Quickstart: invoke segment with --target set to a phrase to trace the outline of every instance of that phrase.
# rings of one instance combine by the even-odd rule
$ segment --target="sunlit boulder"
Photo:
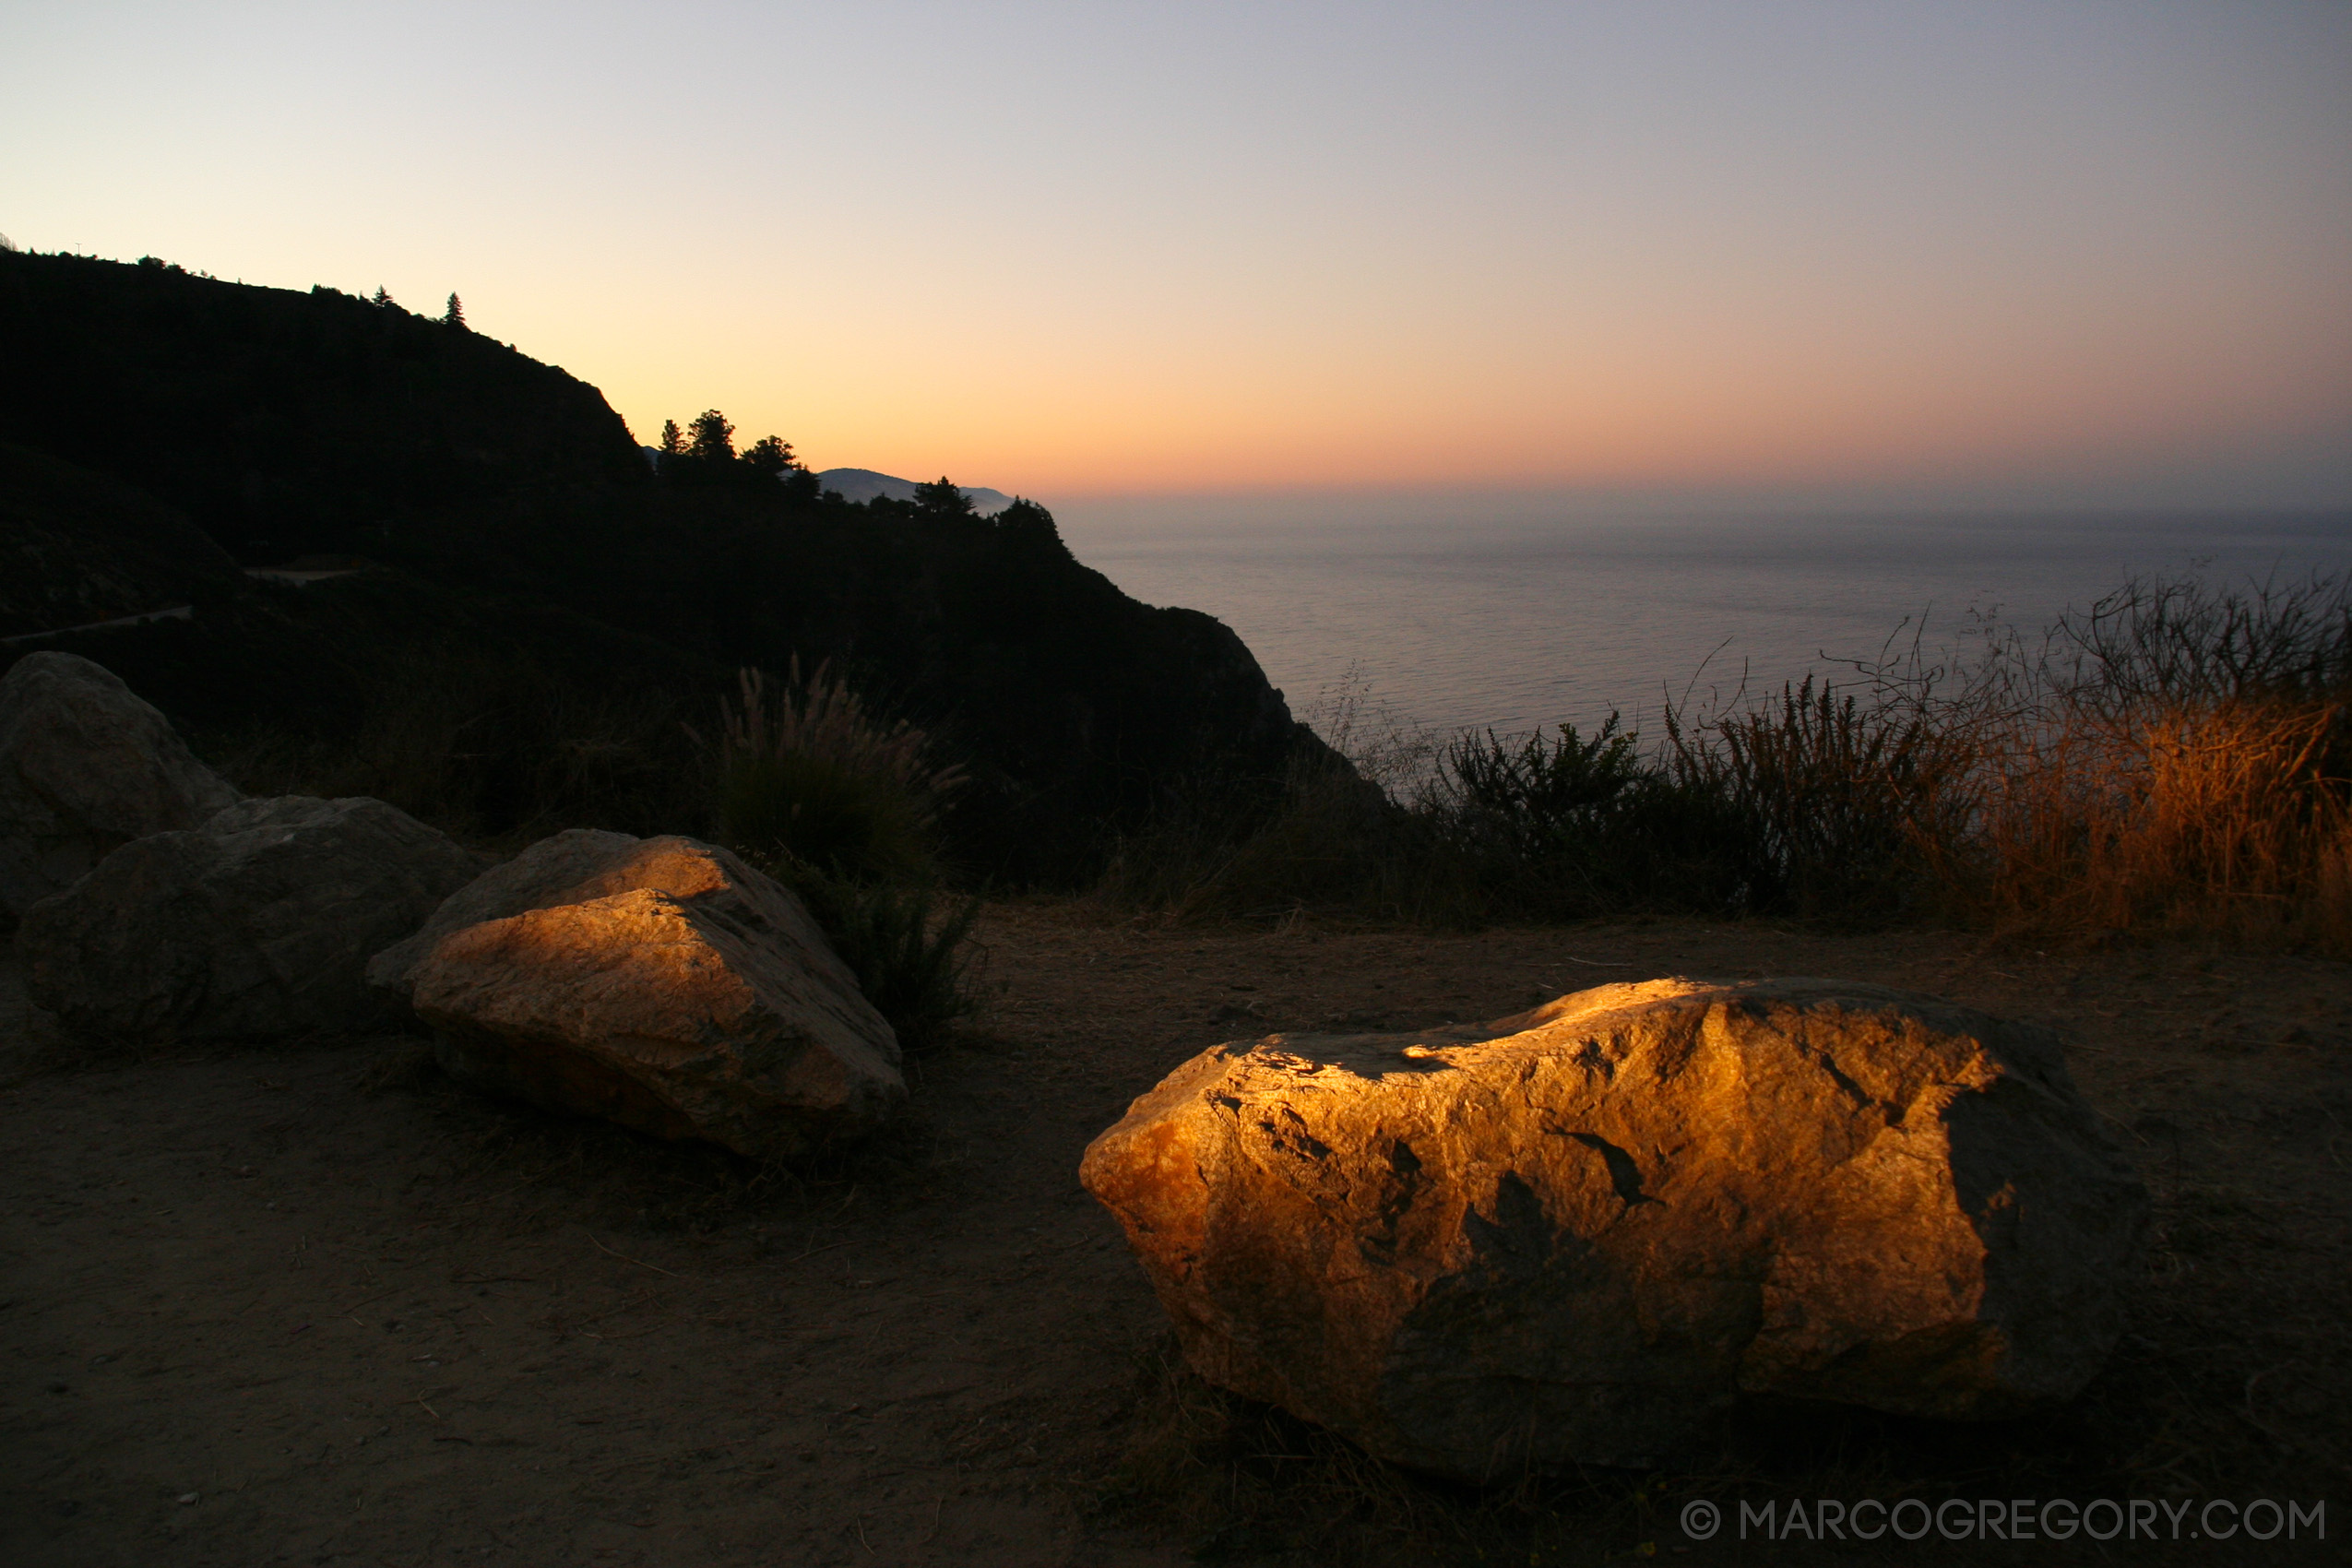
[[[2149,1209],[2145,1194],[2071,1082],[2052,1035],[1928,998],[1868,985],[1800,979],[1728,985],[1667,980],[1586,991],[1481,1029],[1384,1036],[1282,1036],[1215,1047],[1178,1068],[1086,1151],[1081,1180],[1120,1219],[1194,1368],[1210,1381],[1323,1423],[1391,1461],[1475,1480],[1571,1462],[1648,1466],[1690,1445],[1743,1393],[1793,1396],[1942,1419],[2003,1418],[2071,1397],[2098,1369],[2120,1331],[2120,1298]]]
[[[796,897],[728,851],[691,839],[576,831],[542,842],[451,897],[414,939],[385,953],[371,972],[379,989],[406,995],[418,1016],[436,1032],[438,1059],[450,1075],[480,1087],[670,1137],[707,1139],[753,1157],[786,1158],[879,1127],[904,1105],[897,1040]]]

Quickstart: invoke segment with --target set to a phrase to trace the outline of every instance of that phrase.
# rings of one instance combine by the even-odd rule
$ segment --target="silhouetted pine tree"
[[[444,321],[447,324],[460,329],[468,329],[459,297],[454,291],[448,297]]]
[[[731,461],[735,456],[731,440],[734,429],[719,410],[705,410],[691,422],[686,455],[695,458],[711,461]]]
[[[743,453],[743,460],[764,471],[779,476],[802,467],[796,458],[791,444],[783,441],[773,434],[760,439]]]
[[[914,493],[913,504],[922,511],[937,515],[954,517],[973,515],[975,509],[973,504],[949,478],[943,476],[936,481],[920,484]]]

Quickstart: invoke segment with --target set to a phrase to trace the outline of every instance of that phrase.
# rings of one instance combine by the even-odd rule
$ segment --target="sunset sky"
[[[1629,0],[1612,3],[614,5],[9,4],[0,10],[0,227],[20,248],[164,258],[245,282],[374,290],[431,314],[456,289],[474,327],[599,386],[641,437],[715,404],[748,435],[779,432],[815,467],[861,466],[1062,499],[1169,492],[1472,487],[1586,493],[2342,505],[2352,499],[2352,15],[2343,1]]]

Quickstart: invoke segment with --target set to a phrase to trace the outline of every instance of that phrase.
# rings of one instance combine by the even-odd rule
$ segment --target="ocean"
[[[1989,620],[2037,633],[2068,606],[2082,607],[2135,576],[2196,575],[2232,583],[2352,570],[2352,513],[2256,516],[2170,515],[1697,517],[1550,515],[1527,503],[1315,500],[1285,502],[1124,501],[1054,508],[1077,558],[1147,603],[1195,607],[1240,634],[1300,717],[1327,724],[1342,697],[1401,729],[1525,731],[1567,721],[1588,731],[1616,709],[1633,725],[1653,724],[1665,700],[1722,701],[1814,673],[1835,676],[1918,636],[1930,655],[1961,647],[1973,623]]]

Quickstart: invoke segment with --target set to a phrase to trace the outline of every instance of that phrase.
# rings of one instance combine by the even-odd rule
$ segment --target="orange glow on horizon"
[[[861,467],[1055,499],[1091,495],[1351,487],[1916,487],[1954,495],[2036,487],[2352,505],[2351,10],[2336,6],[1921,6],[1681,0],[1665,6],[1075,7],[1035,5],[771,7],[655,19],[608,0],[465,10],[426,0],[393,30],[362,7],[228,14],[188,8],[28,10],[0,61],[0,145],[18,148],[3,224],[19,245],[131,258],[148,252],[228,279],[374,292],[433,310],[454,289],[479,329],[597,385],[641,438],[717,406],[748,440],[774,432],[816,468]]]

